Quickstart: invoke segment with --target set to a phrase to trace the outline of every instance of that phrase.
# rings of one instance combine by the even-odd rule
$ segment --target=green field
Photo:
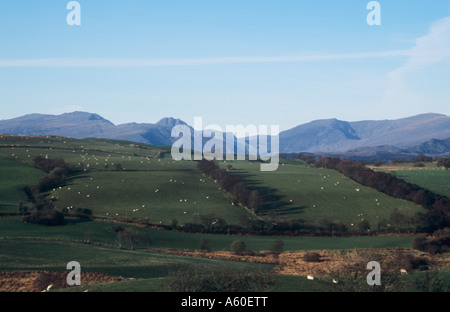
[[[350,230],[361,220],[368,220],[371,225],[375,227],[378,221],[383,218],[389,219],[390,214],[396,208],[408,214],[412,215],[419,211],[423,211],[422,207],[409,202],[391,197],[385,194],[360,185],[344,176],[338,172],[333,170],[313,168],[300,162],[289,161],[285,164],[280,165],[275,174],[270,172],[260,172],[259,163],[239,162],[232,162],[233,173],[242,176],[252,186],[263,194],[266,199],[266,213],[273,211],[280,216],[302,219],[313,224],[320,218],[326,218],[333,222],[339,221],[347,225]]]
[[[133,251],[101,247],[85,244],[51,241],[12,239],[2,239],[0,243],[1,257],[0,270],[46,270],[65,271],[67,263],[71,261],[78,261],[85,272],[97,272],[116,276],[142,278],[166,277],[169,271],[189,267],[199,267],[206,270],[227,265],[233,266],[237,269],[267,267],[267,265],[242,262],[229,262],[225,261],[163,254],[144,251]]]
[[[217,185],[202,175],[196,168],[196,163],[192,161],[175,162],[169,155],[162,158],[156,156],[161,151],[153,147],[140,146],[127,142],[106,141],[97,139],[77,140],[51,137],[47,139],[36,139],[32,146],[21,147],[21,144],[29,143],[24,138],[9,148],[0,148],[0,154],[11,157],[20,162],[30,163],[34,157],[39,155],[50,158],[63,158],[67,163],[82,168],[83,173],[72,178],[65,186],[50,192],[49,197],[55,200],[55,207],[72,209],[83,208],[91,209],[96,216],[118,218],[135,218],[155,223],[170,224],[174,218],[181,224],[198,220],[199,216],[212,213],[229,223],[234,225],[242,214],[254,218],[247,210],[232,203]],[[257,189],[265,198],[265,207],[260,217],[265,217],[273,210],[278,216],[303,220],[316,225],[318,219],[324,218],[334,222],[342,222],[351,230],[360,220],[367,220],[374,228],[380,219],[388,218],[395,208],[412,215],[423,208],[409,202],[393,198],[384,194],[357,184],[336,171],[309,167],[300,162],[288,162],[279,166],[277,172],[260,172],[260,163],[244,161],[231,161],[219,163],[224,166],[232,165],[231,173],[242,176],[251,188]],[[11,145],[13,138],[3,139]],[[118,163],[122,164],[120,170],[115,170]]]
[[[79,261],[83,270],[139,279],[133,281],[87,286],[75,290],[106,291],[162,291],[170,271],[179,268],[202,268],[206,270],[230,266],[234,269],[271,269],[273,265],[177,256],[161,253],[165,250],[199,250],[201,240],[207,240],[213,251],[230,251],[231,242],[238,240],[244,242],[248,251],[268,251],[277,238],[283,241],[285,251],[320,250],[411,248],[414,235],[379,235],[342,237],[229,235],[186,233],[132,225],[125,222],[134,221],[168,225],[176,220],[179,225],[199,221],[204,215],[213,215],[230,225],[237,224],[242,215],[267,222],[275,222],[294,219],[317,225],[320,219],[344,223],[351,230],[360,220],[368,220],[373,229],[381,218],[388,219],[395,208],[410,216],[424,209],[409,202],[397,199],[358,184],[335,171],[310,167],[299,161],[283,161],[276,172],[260,172],[260,163],[247,161],[218,162],[221,167],[226,168],[231,165],[230,173],[241,176],[250,188],[258,191],[264,197],[265,203],[261,213],[255,216],[245,208],[233,203],[217,184],[202,175],[193,161],[175,162],[168,153],[168,147],[157,147],[122,141],[92,139],[80,140],[56,137],[41,137],[0,135],[0,213],[14,213],[18,215],[0,218],[0,270],[49,270],[64,271],[68,261]],[[72,211],[82,208],[91,210],[96,219],[92,221],[66,218],[66,225],[50,227],[23,223],[19,214],[19,202],[31,207],[23,188],[34,184],[48,174],[33,167],[33,159],[36,155],[51,158],[62,158],[70,165],[80,169],[79,173],[69,178],[65,184],[48,192],[45,197],[53,200],[56,208]],[[324,291],[321,281],[311,282],[299,276],[279,276],[270,291]],[[405,170],[406,179],[416,179],[428,187],[448,189],[447,171],[430,171],[434,174],[426,177],[413,176],[419,172]],[[134,229],[139,236],[134,251],[124,245],[115,230],[118,226]]]
[[[378,167],[373,167],[374,170],[380,170],[396,176],[408,182],[416,185],[440,195],[450,197],[450,187],[449,183],[450,179],[450,171],[442,167],[438,167],[435,162],[426,162],[422,163],[423,167],[417,167],[415,163],[405,163],[387,164],[382,166],[381,169]]]
[[[198,234],[159,230],[144,228],[136,228],[144,237],[151,238],[151,244],[145,245],[140,249],[152,248],[159,249],[199,249],[199,242],[203,239],[207,239],[210,243],[212,250],[220,250],[229,251],[231,243],[236,240],[243,241],[249,250],[258,251],[269,250],[274,241],[279,238],[283,241],[285,250],[312,250],[366,248],[410,248],[414,236],[366,236],[344,237],[267,237],[263,236]],[[117,234],[111,229],[119,224],[103,221],[82,221],[74,222],[64,226],[52,227],[44,227],[37,225],[22,223],[19,218],[2,218],[0,222],[0,238],[32,240],[49,240],[85,243],[88,239],[91,243],[118,248]]]
[[[445,169],[434,169],[416,170],[400,170],[393,172],[393,174],[404,180],[429,190],[435,193],[443,196],[450,197],[450,187],[449,183],[450,179],[450,171]]]
[[[24,187],[34,184],[37,180],[45,175],[45,173],[30,166],[11,159],[0,156],[0,168],[1,172],[0,185],[0,213],[17,213],[20,201],[26,205],[27,197],[23,190]]]
[[[43,143],[33,143],[34,148],[20,146],[20,144],[14,144],[14,153],[9,154],[13,148],[0,148],[0,155],[5,155],[19,162],[30,164],[35,156],[41,156],[51,158],[63,158],[68,164],[82,168],[82,173],[70,179],[65,187],[56,189],[47,196],[55,201],[55,206],[60,209],[65,208],[73,209],[82,208],[91,209],[96,216],[120,218],[137,218],[155,223],[170,224],[174,218],[181,224],[188,221],[195,221],[200,215],[213,213],[222,218],[229,223],[236,223],[240,215],[245,214],[252,217],[243,207],[233,206],[231,202],[217,186],[199,173],[194,162],[175,162],[170,157],[158,158],[160,150],[148,147],[144,149],[132,144],[119,145],[106,143],[102,140],[84,140],[76,144],[70,141],[69,147],[63,146],[65,141],[60,138],[50,140],[56,140],[55,146],[47,147],[50,143],[44,139]],[[29,185],[34,184],[38,179],[28,181]],[[116,169],[116,164],[121,164],[121,170]]]

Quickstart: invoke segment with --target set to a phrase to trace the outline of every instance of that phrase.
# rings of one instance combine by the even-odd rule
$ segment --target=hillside
[[[99,115],[85,112],[75,112],[59,115],[32,114],[8,120],[4,120],[0,121],[0,133],[19,135],[51,135],[81,139],[86,138],[100,138],[122,140],[127,140],[139,143],[145,143],[155,145],[170,145],[174,142],[171,136],[171,130],[176,125],[185,123],[179,119],[169,118],[164,118],[155,124],[145,123],[141,124],[135,123],[131,123],[116,125],[100,116]]]
[[[257,190],[264,198],[264,206],[260,215],[255,216],[233,202],[217,184],[202,175],[193,161],[174,161],[171,156],[157,147],[146,145],[138,145],[125,141],[108,141],[97,139],[85,139],[81,140],[58,137],[1,136],[0,141],[0,154],[23,164],[32,165],[34,157],[41,156],[48,158],[62,158],[70,165],[80,168],[82,172],[70,179],[66,185],[49,192],[47,196],[53,200],[57,209],[73,211],[80,209],[90,209],[95,216],[118,219],[135,219],[153,223],[170,225],[174,219],[181,225],[187,222],[198,222],[210,215],[223,219],[227,224],[237,224],[240,217],[244,215],[251,219],[267,218],[272,211],[282,217],[318,225],[318,219],[326,218],[344,223],[350,230],[363,218],[375,227],[379,219],[388,218],[396,206],[411,214],[421,210],[419,206],[397,199],[359,185],[335,171],[310,167],[300,162],[284,162],[276,172],[261,173],[259,163],[244,161],[223,162],[222,166],[228,169],[232,175],[242,176],[252,190]]]
[[[317,120],[280,132],[280,153],[298,152],[354,154],[358,157],[369,157],[375,154],[381,157],[404,156],[408,157],[423,153],[432,156],[444,156],[450,154],[450,147],[448,143],[450,136],[450,117],[442,114],[424,114],[395,120],[373,120],[349,122],[336,119]],[[0,120],[0,133],[19,135],[52,135],[69,137],[81,139],[86,138],[103,138],[130,141],[160,146],[165,145],[172,145],[175,139],[171,137],[172,128],[176,125],[187,125],[192,132],[192,136],[200,134],[185,122],[179,119],[171,118],[164,118],[155,124],[145,123],[131,123],[116,125],[96,114],[81,112],[75,112],[59,115],[52,115],[32,114],[8,120]]]
[[[344,153],[351,149],[376,147],[385,145],[401,149],[404,149],[417,146],[433,139],[443,140],[450,138],[450,117],[439,114],[424,114],[396,120],[365,121],[351,122],[347,122],[334,119],[314,121],[310,123],[285,131],[280,134],[280,151],[285,153],[292,152],[313,152]],[[444,151],[440,149],[439,153],[448,152],[448,148]]]
[[[8,213],[7,217],[0,218],[0,246],[1,250],[0,277],[3,281],[0,291],[39,291],[52,284],[57,291],[173,291],[173,286],[185,283],[198,269],[208,281],[225,273],[229,284],[231,275],[238,280],[232,283],[241,291],[256,289],[263,291],[340,291],[331,281],[337,272],[350,264],[358,266],[376,253],[390,264],[383,264],[385,269],[396,270],[397,259],[418,259],[420,253],[410,248],[415,236],[410,234],[396,234],[400,229],[404,232],[410,228],[408,223],[379,226],[382,219],[388,219],[396,208],[407,216],[423,211],[421,207],[362,186],[335,171],[311,167],[300,161],[283,160],[277,172],[260,172],[258,162],[243,161],[219,162],[220,167],[232,174],[243,178],[248,187],[259,192],[264,199],[264,206],[257,215],[231,201],[216,182],[204,176],[193,161],[172,161],[167,148],[131,142],[102,139],[79,139],[51,136],[22,136],[0,135],[0,213]],[[44,193],[45,197],[53,202],[55,208],[65,213],[65,225],[47,226],[22,222],[23,211],[19,211],[19,200],[31,211],[33,204],[27,200],[23,187],[29,186],[48,174],[33,166],[36,155],[49,160],[60,158],[78,170],[63,183]],[[83,286],[66,288],[66,264],[68,258],[82,263]],[[426,254],[427,267],[442,268],[441,278],[447,278],[448,260],[445,256]],[[321,254],[320,262],[307,262],[305,256],[311,253]],[[231,252],[234,242],[243,243],[246,249],[241,253]],[[278,241],[282,241],[282,253],[277,256],[270,251]],[[416,285],[417,268],[411,268],[411,285]],[[361,230],[358,225],[365,219],[371,227]],[[87,217],[76,214],[79,210],[92,212]],[[336,226],[328,236],[325,226]],[[311,274],[317,276],[313,282],[305,278]],[[21,177],[11,184],[12,176]],[[247,279],[248,274],[257,280]],[[305,237],[302,231],[309,231]]]

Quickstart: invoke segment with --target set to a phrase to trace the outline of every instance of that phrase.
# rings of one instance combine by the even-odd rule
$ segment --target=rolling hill
[[[365,250],[393,256],[392,251],[415,256],[419,253],[410,248],[416,235],[395,235],[398,230],[409,231],[409,223],[388,225],[380,221],[389,218],[396,208],[407,217],[424,210],[422,207],[360,185],[337,171],[311,167],[302,162],[283,159],[279,169],[275,173],[261,172],[257,162],[248,161],[218,162],[221,167],[244,179],[248,186],[258,191],[264,198],[265,204],[261,213],[255,215],[232,201],[214,181],[204,176],[193,161],[174,161],[168,154],[168,148],[106,139],[79,139],[51,136],[30,136],[0,135],[0,204],[0,248],[1,252],[0,277],[11,277],[0,288],[16,291],[20,285],[14,277],[40,274],[37,279],[22,283],[27,287],[39,287],[37,291],[54,283],[56,291],[171,291],[167,286],[176,272],[191,272],[193,268],[199,268],[209,277],[222,267],[237,272],[274,272],[274,285],[264,281],[261,287],[268,291],[279,291],[278,284],[288,291],[335,290],[336,284],[331,283],[334,272],[327,270],[331,262],[335,265],[365,263],[360,257]],[[50,159],[63,158],[67,164],[79,169],[62,184],[46,192],[45,196],[54,203],[54,208],[66,212],[66,224],[48,227],[22,222],[19,202],[31,208],[22,187],[31,184],[47,174],[33,166],[36,155]],[[76,259],[82,266],[82,270],[91,274],[104,274],[119,279],[114,282],[65,288],[66,263]],[[338,224],[346,227],[349,235],[334,234],[321,236],[286,233],[286,226],[308,227],[313,224],[324,226]],[[303,260],[304,255],[317,252],[327,256],[327,261],[312,263]],[[277,240],[282,240],[284,251],[276,259],[268,252]],[[247,249],[244,255],[233,255],[231,245],[237,241],[243,242]],[[358,235],[363,220],[370,223],[370,231],[379,235]],[[77,209],[91,210],[93,219],[75,218]],[[439,278],[448,278],[448,265],[444,257],[434,256],[433,261],[442,261],[445,272]],[[238,225],[253,230],[243,235],[232,231]],[[263,228],[277,230],[273,235],[258,234]],[[441,168],[438,173],[444,182],[449,172]],[[223,228],[223,232],[207,232],[217,225]],[[205,241],[209,244],[211,251],[200,250]],[[318,275],[315,281],[307,280],[306,274]],[[59,284],[55,274],[63,275],[63,284]],[[421,272],[408,271],[408,277],[414,277]],[[87,123],[105,120],[82,120]],[[291,268],[305,268],[295,272]]]

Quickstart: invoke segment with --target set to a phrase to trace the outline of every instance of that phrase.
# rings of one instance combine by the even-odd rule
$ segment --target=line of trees
[[[26,223],[32,223],[50,226],[60,225],[64,224],[64,214],[55,208],[53,201],[47,199],[45,193],[53,189],[64,185],[67,178],[71,175],[77,172],[77,170],[68,166],[63,159],[48,159],[41,156],[38,156],[33,159],[33,165],[37,168],[42,170],[48,173],[48,175],[42,178],[35,184],[33,186],[24,188],[24,190],[33,206],[30,214],[24,215],[22,221]]]
[[[444,169],[449,169],[450,167],[450,158],[439,158],[438,160],[437,158],[436,165],[438,166],[446,168]]]
[[[337,157],[330,157],[326,156],[320,158],[315,162],[314,166],[320,168],[334,169],[360,184],[377,190],[393,197],[413,202],[424,207],[427,212],[419,212],[415,219],[417,223],[416,225],[418,231],[431,233],[437,230],[450,227],[450,198],[439,195],[414,184],[409,183],[402,179],[388,173],[375,171],[363,165],[362,163],[346,159],[342,160]]]
[[[229,173],[226,169],[221,169],[215,162],[202,159],[204,160],[199,161],[197,165],[198,169],[206,176],[218,184],[223,190],[227,192],[234,203],[244,206],[251,210],[254,214],[258,214],[262,208],[264,203],[262,198],[257,190],[252,190],[248,188],[244,180],[240,177]]]

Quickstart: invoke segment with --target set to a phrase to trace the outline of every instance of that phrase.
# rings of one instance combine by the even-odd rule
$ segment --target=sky
[[[203,124],[228,125],[279,125],[281,131],[317,119],[336,118],[346,121],[396,119],[424,113],[450,114],[450,1],[446,0],[379,0],[381,25],[369,25],[367,21],[369,0],[332,1],[328,0],[132,0],[128,1],[106,0],[79,0],[81,25],[69,25],[66,17],[74,11],[67,8],[68,0],[37,1],[31,0],[0,1],[0,119],[8,119],[32,113],[55,114],[77,111],[96,113],[116,124],[132,122],[153,123],[165,117],[179,118],[191,125],[196,117],[203,117]]]

